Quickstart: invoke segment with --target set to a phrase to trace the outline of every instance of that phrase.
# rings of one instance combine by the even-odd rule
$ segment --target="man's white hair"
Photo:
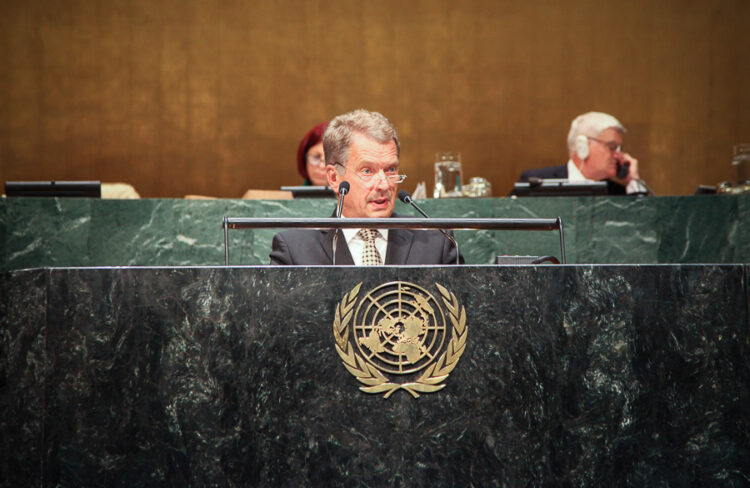
[[[613,116],[602,112],[589,112],[578,116],[572,121],[567,140],[569,153],[575,152],[575,140],[580,134],[589,137],[598,138],[601,133],[607,129],[612,128],[622,134],[627,131],[620,121]]]

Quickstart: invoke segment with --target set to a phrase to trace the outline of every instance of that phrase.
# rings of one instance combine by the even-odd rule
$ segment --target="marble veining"
[[[38,269],[2,273],[0,286],[0,486],[523,486],[747,486],[750,481],[750,324],[748,317],[747,265],[620,265],[616,266],[519,266],[328,268],[223,267]],[[358,282],[365,290],[398,279],[431,288],[438,282],[450,289],[467,311],[469,335],[465,352],[442,391],[415,399],[403,391],[390,398],[362,393],[333,348],[332,325],[335,307]]]
[[[224,264],[224,237],[221,225],[222,217],[328,217],[334,206],[333,199],[307,199],[283,201],[150,199],[128,200],[9,198],[0,200],[0,271],[47,266],[215,266]],[[656,197],[575,197],[458,199],[426,200],[420,203],[432,217],[554,218],[560,216],[564,222],[568,263],[721,263],[748,262],[750,252],[750,195],[728,196]],[[457,231],[457,237],[468,264],[492,264],[496,255],[560,255],[557,232],[492,231]],[[230,231],[230,263],[236,265],[268,264],[271,241],[276,230]],[[410,207],[397,203],[397,212],[416,216]]]

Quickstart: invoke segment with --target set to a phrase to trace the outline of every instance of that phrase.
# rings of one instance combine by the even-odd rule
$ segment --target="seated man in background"
[[[572,121],[567,140],[570,160],[564,165],[524,171],[518,181],[525,182],[531,178],[550,179],[567,179],[571,181],[606,181],[609,195],[616,195],[648,193],[648,189],[640,179],[638,161],[630,155],[622,151],[623,135],[627,129],[613,116],[600,112],[588,112],[577,117]]]
[[[339,116],[332,120],[325,131],[323,139],[328,185],[337,193],[342,182],[347,181],[350,187],[342,208],[342,218],[381,218],[398,217],[393,213],[398,185],[407,177],[399,173],[400,144],[395,128],[389,120],[379,113],[360,109]],[[397,265],[456,264],[457,251],[450,241],[438,231],[402,229],[341,229],[337,240],[335,264],[333,260],[333,243],[334,229],[311,230],[307,229],[296,229],[275,234],[272,245],[271,264],[288,265]]]

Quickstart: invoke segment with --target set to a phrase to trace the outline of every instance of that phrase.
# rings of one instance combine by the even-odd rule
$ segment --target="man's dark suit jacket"
[[[568,171],[567,164],[563,164],[565,165],[528,170],[523,172],[519,178],[518,182],[527,182],[530,178],[535,177],[543,179],[568,179]],[[625,187],[611,180],[606,180],[607,184],[607,193],[610,195],[625,195],[627,191]]]
[[[389,229],[385,265],[435,265],[456,263],[456,250],[452,243],[437,230]],[[333,229],[314,230],[308,229],[295,229],[276,234],[272,241],[271,264],[280,265],[332,265],[332,253]],[[340,233],[337,242],[336,265],[355,265],[343,234]],[[460,263],[465,262],[461,256]]]

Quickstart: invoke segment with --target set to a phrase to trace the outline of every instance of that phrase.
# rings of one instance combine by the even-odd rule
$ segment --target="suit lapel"
[[[355,265],[344,236],[340,231],[337,241],[336,252],[336,265]],[[321,231],[321,240],[320,242],[324,252],[328,258],[329,262],[334,265],[332,252],[333,246],[333,237],[335,233],[335,229],[325,229]],[[330,217],[333,218],[336,216],[336,207]]]
[[[411,248],[414,236],[412,231],[408,229],[390,229],[388,233],[388,247],[387,247],[385,263],[387,265],[401,265],[406,264]]]
[[[341,232],[337,240],[336,255],[336,265],[354,265],[354,262],[343,234]],[[320,230],[320,240],[319,242],[330,263],[333,263],[333,256],[332,254],[334,229]]]

